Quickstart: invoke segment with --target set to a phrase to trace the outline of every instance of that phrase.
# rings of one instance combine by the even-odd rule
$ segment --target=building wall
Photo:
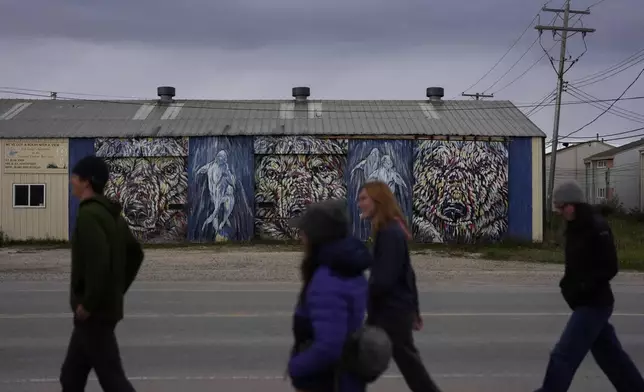
[[[288,224],[289,219],[300,214],[309,203],[330,198],[347,198],[354,233],[365,240],[370,235],[367,223],[360,220],[356,203],[358,190],[365,181],[377,179],[387,182],[397,198],[417,240],[427,242],[475,242],[511,238],[541,241],[543,233],[543,138],[515,138],[510,141],[438,140],[381,140],[322,138],[307,136],[270,137],[241,137],[203,137],[187,139],[99,139],[71,140],[70,167],[83,156],[95,153],[106,158],[113,171],[107,194],[123,203],[127,220],[141,239],[148,242],[189,241],[243,241],[259,238],[284,240],[296,238],[297,234]],[[76,203],[70,202],[70,218],[76,217]]]
[[[106,138],[104,139],[95,139],[94,150],[96,155],[105,159],[110,169],[110,179],[104,193],[107,197],[119,202],[123,207],[123,215],[136,237],[142,241],[151,243],[185,241],[188,227],[186,214],[188,186],[187,160],[188,152],[188,138]]]
[[[609,170],[609,188],[612,188],[619,201],[626,210],[636,209],[639,208],[640,194],[640,152],[637,148],[631,150],[625,151],[615,155],[612,166]]]
[[[585,142],[585,143],[562,149],[557,152],[557,166],[555,176],[555,187],[559,185],[563,182],[573,180],[578,182],[584,190],[587,186],[586,173],[584,159],[601,152],[606,151],[612,148],[610,146],[598,141]],[[552,154],[547,154],[545,162],[546,168],[546,187],[549,180],[549,172],[552,158]]]
[[[189,139],[188,180],[189,185],[188,198],[188,240],[202,242],[225,241],[247,241],[253,238],[254,230],[254,162],[252,137],[200,137]]]
[[[254,142],[255,166],[255,233],[258,238],[282,240],[296,238],[298,233],[287,223],[289,219],[299,215],[309,203],[331,198],[347,198],[347,190],[345,178],[348,144],[347,139],[329,139],[306,136],[289,136],[287,137],[255,137]]]
[[[352,220],[354,234],[363,239],[369,238],[370,232],[368,222],[360,219],[356,201],[360,187],[368,180],[378,180],[386,182],[396,197],[404,215],[408,222],[411,222],[412,214],[412,204],[413,184],[412,163],[414,148],[413,140],[350,140],[348,150],[346,179],[348,186],[349,209]]]
[[[68,213],[67,209],[68,197],[67,187],[68,183],[68,167],[67,163],[68,147],[68,139],[1,139],[0,144],[0,159],[2,166],[0,173],[0,231],[13,240],[43,239],[56,240],[68,240]],[[43,207],[14,207],[14,184],[45,184],[45,202]]]

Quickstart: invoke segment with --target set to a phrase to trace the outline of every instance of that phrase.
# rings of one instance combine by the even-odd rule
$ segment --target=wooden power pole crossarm
[[[547,212],[552,212],[552,198],[554,187],[558,141],[561,107],[561,101],[564,84],[564,72],[566,53],[566,45],[569,32],[580,32],[584,34],[594,32],[596,29],[569,27],[570,14],[579,14],[588,15],[591,11],[578,11],[570,9],[570,0],[567,0],[563,10],[559,9],[542,8],[544,12],[548,12],[563,13],[563,26],[546,26],[538,25],[534,27],[540,34],[545,31],[561,32],[561,41],[559,61],[557,73],[557,90],[553,132],[551,160],[546,205]]]
[[[480,93],[470,94],[462,93],[462,96],[465,97],[473,97],[477,99],[475,100],[479,100],[481,98],[492,98],[495,96],[492,94],[488,94]]]

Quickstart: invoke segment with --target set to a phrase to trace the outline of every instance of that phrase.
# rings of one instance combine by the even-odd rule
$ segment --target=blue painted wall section
[[[349,140],[347,166],[345,177],[348,188],[348,200],[354,235],[364,240],[370,236],[370,228],[368,222],[361,220],[357,206],[357,198],[360,187],[367,181],[374,180],[379,180],[387,183],[394,193],[408,222],[411,218],[412,202],[412,172],[411,168],[412,162],[413,142],[409,140]]]
[[[252,137],[196,137],[190,139],[189,146],[188,167],[189,199],[188,236],[189,241],[205,242],[218,241],[247,241],[253,238],[254,228],[254,162]]]
[[[509,144],[509,216],[508,229],[506,237],[518,240],[532,241],[532,192],[533,188],[532,169],[532,140],[529,138],[513,138]]]
[[[69,139],[69,176],[71,177],[73,168],[80,159],[94,154],[94,138],[75,138],[73,139]],[[69,187],[69,235],[71,237],[75,226],[79,203],[79,200],[74,197],[71,192],[71,184]]]

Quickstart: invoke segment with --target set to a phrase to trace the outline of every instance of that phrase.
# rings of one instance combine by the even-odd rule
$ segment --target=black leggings
[[[415,314],[412,312],[393,315],[389,314],[381,316],[369,317],[369,323],[383,328],[387,333],[393,345],[393,358],[404,378],[406,383],[412,392],[439,392],[440,390],[431,378],[424,365],[414,342],[413,335],[413,324],[415,320]]]

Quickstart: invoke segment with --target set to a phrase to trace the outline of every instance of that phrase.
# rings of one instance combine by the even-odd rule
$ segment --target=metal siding
[[[321,104],[320,116],[312,119],[288,118],[280,119],[280,105],[290,105],[293,101],[284,100],[266,101],[186,101],[176,102],[170,106],[156,106],[145,119],[133,119],[143,104],[155,104],[155,101],[135,101],[107,102],[38,100],[10,120],[0,121],[0,136],[7,137],[115,137],[257,135],[379,135],[395,137],[405,135],[437,136],[441,135],[504,136],[546,136],[543,132],[509,101],[449,101],[433,102],[413,100],[403,101],[309,101],[310,106],[317,111]],[[434,118],[427,118],[420,104],[432,105]],[[22,100],[0,100],[0,106],[14,105]],[[163,113],[174,108],[177,118],[164,117]]]
[[[42,240],[68,240],[67,226],[68,220],[66,207],[68,200],[67,186],[68,180],[67,174],[13,173],[4,173],[4,162],[5,140],[0,140],[1,151],[0,158],[2,162],[1,175],[1,194],[0,198],[2,211],[0,215],[0,228],[10,239],[19,240],[37,239]],[[13,208],[13,184],[45,184],[45,208]]]
[[[68,167],[70,168],[69,176],[71,176],[71,171],[79,160],[87,156],[94,154],[94,146],[95,138],[85,138],[83,139],[69,139],[69,163]],[[75,224],[79,201],[71,195],[71,185],[69,185],[67,190],[68,194],[68,200],[69,222],[68,226],[69,238],[71,238]]]
[[[509,169],[508,177],[509,207],[508,228],[507,237],[519,240],[532,241],[532,210],[533,204],[532,200],[533,190],[532,167],[532,138],[514,138],[510,140],[509,149]]]

